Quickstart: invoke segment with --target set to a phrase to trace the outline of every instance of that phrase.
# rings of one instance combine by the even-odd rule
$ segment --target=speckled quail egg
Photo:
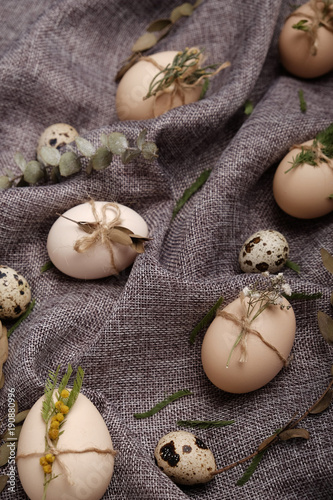
[[[58,149],[65,145],[70,143],[74,141],[75,137],[79,135],[76,129],[70,125],[63,123],[57,123],[50,126],[44,130],[39,139],[37,147],[37,156],[42,146],[50,146]]]
[[[26,279],[19,273],[7,266],[0,265],[0,319],[15,318],[25,312],[31,300],[31,289]]]
[[[244,243],[239,254],[239,263],[243,272],[250,273],[258,273],[267,271],[271,273],[279,272],[283,267],[288,259],[289,255],[289,245],[286,239],[279,231],[271,230],[261,230],[251,235]]]
[[[214,478],[213,474],[216,470],[216,466],[215,459],[212,452],[198,437],[187,431],[175,431],[169,433],[160,439],[155,449],[154,455],[156,463],[161,470],[177,484],[186,485],[191,485],[203,483],[207,483]]]

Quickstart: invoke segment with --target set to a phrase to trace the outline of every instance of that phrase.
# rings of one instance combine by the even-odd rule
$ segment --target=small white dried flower
[[[292,290],[289,284],[285,283],[283,283],[281,288],[282,288],[283,293],[284,293],[289,296],[292,294]]]

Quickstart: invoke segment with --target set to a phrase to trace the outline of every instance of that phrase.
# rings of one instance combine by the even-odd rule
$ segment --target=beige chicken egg
[[[333,32],[326,28],[323,24],[319,22],[318,28],[314,33],[312,38],[311,30],[306,31],[293,28],[292,26],[303,20],[307,20],[306,26],[310,27],[316,15],[309,2],[295,10],[291,16],[287,18],[280,35],[279,40],[279,48],[280,58],[283,65],[291,74],[303,78],[313,78],[321,76],[333,69]],[[319,21],[322,19],[328,23],[329,17],[323,13],[323,2],[315,2]],[[333,15],[333,11],[330,9],[330,16]]]
[[[138,254],[131,246],[108,240],[108,224],[113,222],[119,210],[120,217],[117,225],[123,227],[139,236],[146,238],[148,234],[147,224],[139,214],[130,208],[120,204],[96,201],[94,205],[97,217],[97,222],[102,224],[100,226],[102,233],[87,234],[77,222],[96,223],[92,203],[88,202],[78,205],[68,210],[57,219],[50,230],[47,241],[47,250],[52,263],[62,272],[72,277],[80,279],[97,279],[117,274],[132,264]],[[75,246],[78,242],[82,242],[81,250],[76,250]],[[87,243],[87,249],[84,248],[84,239]],[[89,246],[90,241],[94,242]]]
[[[272,380],[284,366],[284,362],[271,346],[278,350],[286,361],[292,348],[295,336],[296,326],[295,316],[292,308],[285,307],[281,309],[279,305],[270,305],[251,323],[250,328],[260,333],[264,340],[249,331],[246,335],[246,361],[242,360],[242,348],[240,343],[232,350],[237,338],[242,330],[242,326],[231,319],[217,315],[206,332],[202,346],[201,358],[204,371],[211,382],[218,388],[231,393],[245,393],[259,389]],[[246,309],[240,297],[225,307],[223,311],[233,315],[240,319],[244,317]],[[289,302],[283,297],[283,306],[290,306]],[[268,342],[268,346],[264,341]]]
[[[214,455],[204,442],[192,433],[180,430],[171,432],[161,438],[156,446],[154,454],[156,463],[161,470],[177,484],[188,485],[192,485],[206,483],[213,479],[214,475],[212,473],[216,471],[216,465]]]
[[[119,84],[116,95],[116,110],[120,120],[143,120],[153,118],[160,115],[173,108],[194,102],[198,100],[203,86],[200,84],[191,88],[184,89],[184,103],[182,100],[179,93],[173,95],[174,85],[172,85],[162,93],[158,93],[156,97],[152,96],[145,100],[143,99],[147,94],[150,84],[155,76],[160,72],[159,67],[163,68],[172,63],[173,59],[177,55],[177,51],[165,51],[148,56],[155,61],[159,68],[152,62],[145,60],[139,61],[130,68],[122,78]]]
[[[47,500],[66,500],[75,499],[96,500],[101,499],[107,489],[113,474],[114,466],[114,457],[112,441],[108,430],[102,416],[92,402],[82,394],[79,394],[77,400],[67,415],[62,428],[63,432],[60,436],[56,447],[57,453],[52,464],[52,474],[58,477],[51,480],[47,489]],[[33,406],[25,420],[19,438],[16,458],[19,477],[23,487],[30,500],[40,500],[43,496],[44,472],[39,460],[45,453],[45,423],[41,414],[44,397],[43,395]]]
[[[276,202],[283,211],[294,217],[304,219],[310,219],[322,216],[330,213],[333,209],[333,199],[330,197],[333,193],[333,168],[323,161],[319,166],[314,166],[307,163],[302,164],[295,167],[290,170],[292,160],[301,152],[301,148],[294,148],[283,159],[280,163],[275,173],[273,181],[273,194]],[[306,146],[311,145],[314,141],[310,140],[302,144]]]

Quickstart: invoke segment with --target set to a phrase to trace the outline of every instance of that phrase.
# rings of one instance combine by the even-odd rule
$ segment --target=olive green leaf
[[[9,477],[10,476],[1,474],[0,477],[0,494],[3,491],[7,484],[7,482],[9,478]]]
[[[257,468],[263,457],[266,451],[265,449],[261,450],[257,455],[255,455],[251,463],[246,470],[241,478],[235,483],[239,486],[242,486],[250,479]]]
[[[310,27],[309,28],[308,20],[302,19],[304,20],[301,20],[297,23],[293,25],[292,26],[293,29],[295,29],[303,31],[309,31]]]
[[[129,145],[126,136],[123,134],[118,132],[114,132],[109,135],[108,140],[108,145],[113,154],[120,155],[122,155],[127,149]]]
[[[8,461],[10,453],[10,449],[7,445],[7,443],[4,443],[0,448],[0,466],[4,466]]]
[[[98,148],[96,152],[91,158],[91,160],[92,168],[97,171],[103,170],[109,166],[112,160],[113,154],[107,147],[103,146],[99,148]]]
[[[27,163],[22,153],[18,152],[14,154],[14,160],[15,162],[22,172],[24,172],[25,168],[27,164]]]
[[[141,149],[142,153],[142,156],[147,160],[153,160],[153,159],[158,157],[158,149],[155,143],[153,142],[148,141],[143,144]]]
[[[310,434],[309,433],[306,429],[300,428],[290,428],[292,429],[287,429],[279,433],[279,439],[283,441],[286,441],[290,439],[297,438],[309,439],[310,438]]]
[[[148,32],[139,37],[132,47],[132,51],[135,52],[141,52],[147,50],[152,47],[157,43],[157,37],[152,33],[148,33]]]
[[[171,20],[167,18],[161,18],[163,19],[158,19],[150,23],[148,27],[146,29],[147,32],[154,32],[161,31],[167,27],[172,24]]]
[[[55,166],[59,165],[61,154],[57,149],[50,146],[42,146],[39,152],[39,155],[42,161],[45,165],[54,166]],[[30,161],[28,164],[29,165]]]
[[[130,162],[141,154],[141,151],[138,149],[127,149],[121,156],[121,160],[124,165],[131,163]]]
[[[323,248],[322,247],[320,251],[322,260],[324,266],[329,272],[333,274],[333,257],[328,251]]]
[[[89,141],[82,137],[78,136],[75,138],[75,142],[80,152],[83,156],[88,157],[92,156],[95,152],[95,148],[93,144]]]
[[[289,260],[286,260],[284,264],[287,267],[291,269],[297,273],[299,274],[300,272],[300,266],[296,263],[293,262]]]
[[[102,144],[104,146],[108,148],[108,135],[104,133],[102,133],[100,137],[100,141]]]
[[[20,412],[16,414],[15,421],[16,424],[21,422],[24,421],[28,414],[30,410],[29,409]]]
[[[329,344],[333,345],[333,320],[330,316],[325,313],[321,311],[318,311],[317,316],[319,329],[323,337]]]
[[[54,166],[56,167],[53,167],[50,173],[50,178],[53,183],[59,183],[61,180],[61,176],[59,166]]]
[[[321,398],[319,402],[314,406],[312,408],[310,412],[312,414],[317,414],[321,413],[329,407],[332,401],[333,397],[333,390],[328,390],[330,391],[327,391],[323,398]]]
[[[244,107],[244,111],[245,115],[249,115],[253,112],[254,106],[252,101],[251,100],[247,100],[245,103]]]
[[[1,176],[0,177],[0,189],[7,189],[11,187],[12,183],[8,177],[3,175]]]
[[[146,137],[147,133],[147,130],[143,129],[139,134],[137,138],[137,147],[141,150],[143,145],[145,142]]]
[[[177,214],[180,210],[194,193],[196,193],[208,179],[211,172],[211,169],[206,169],[208,170],[203,171],[190,187],[185,190],[182,196],[177,202],[172,215],[172,219],[174,219]]]
[[[24,179],[27,183],[31,184],[35,184],[37,183],[45,177],[45,170],[42,164],[37,161],[31,160],[33,161],[28,162],[24,172]],[[58,152],[56,149],[50,148],[51,149]]]
[[[299,101],[300,105],[300,109],[302,113],[305,113],[307,109],[307,104],[304,97],[304,93],[302,89],[301,88],[298,92]]]
[[[69,152],[64,153],[61,157],[59,165],[59,170],[60,174],[64,177],[67,177],[76,173],[80,171],[81,169],[81,164],[79,159],[77,155],[72,151],[67,151]]]
[[[130,246],[132,243],[132,241],[128,234],[128,231],[126,231],[126,228],[118,227],[114,227],[108,232],[108,236],[111,241],[125,245]]]

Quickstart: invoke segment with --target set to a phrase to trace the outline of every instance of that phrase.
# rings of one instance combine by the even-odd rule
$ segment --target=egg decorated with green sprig
[[[273,194],[276,202],[283,211],[294,217],[302,219],[311,219],[323,216],[329,213],[333,210],[333,123],[328,128],[317,134],[315,139],[299,144],[294,145],[289,152],[280,163],[275,173],[273,181]]]
[[[24,422],[19,438],[16,458],[19,477],[23,487],[30,500],[67,500],[83,498],[87,500],[100,500],[107,489],[113,473],[115,454],[109,432],[102,416],[94,404],[79,391],[83,376],[83,370],[79,367],[72,389],[67,389],[65,385],[71,373],[70,368],[57,388],[55,383],[59,369],[49,377],[45,389],[45,394],[33,405]]]

